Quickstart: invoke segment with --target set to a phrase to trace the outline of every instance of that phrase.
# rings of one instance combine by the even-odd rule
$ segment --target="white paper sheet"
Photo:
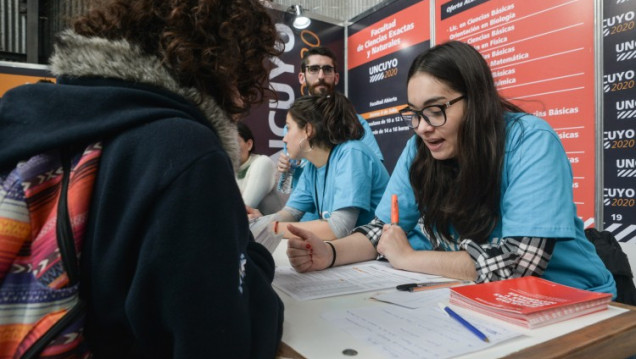
[[[448,316],[438,308],[439,289],[432,292],[408,293],[429,297],[427,306],[416,309],[410,309],[394,305],[372,306],[340,311],[329,311],[322,314],[323,319],[329,321],[337,327],[362,341],[374,346],[389,358],[403,359],[418,358],[448,358],[484,349],[494,345],[522,335],[521,333],[489,321],[468,315],[461,316],[484,333],[489,339],[488,343],[481,340],[466,328]]]
[[[393,288],[400,284],[419,282],[445,281],[449,278],[432,275],[403,271],[392,268],[388,262],[378,261],[369,261],[355,264],[332,268],[321,271],[305,273],[299,273],[289,266],[277,266],[273,285],[299,301],[369,291]]]
[[[272,216],[265,216],[249,220],[250,229],[255,240],[257,242],[263,245],[270,253],[274,253],[276,249],[281,241],[283,236],[282,234],[274,234],[271,227],[272,222],[271,220]]]

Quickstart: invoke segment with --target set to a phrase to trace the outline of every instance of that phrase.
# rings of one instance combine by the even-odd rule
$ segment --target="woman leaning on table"
[[[311,213],[320,219],[299,223],[297,226],[313,232],[325,240],[346,236],[355,227],[369,222],[374,216],[375,209],[383,195],[389,176],[383,164],[368,146],[357,140],[362,137],[364,130],[357,117],[354,107],[344,95],[335,92],[327,95],[315,95],[298,98],[291,107],[286,118],[287,133],[283,139],[287,146],[290,158],[298,160],[304,159],[308,161],[298,182],[284,208],[276,213],[260,219],[272,222],[273,233],[288,237],[292,236],[287,230],[287,225],[291,222],[298,222],[305,213]]]
[[[578,218],[573,200],[571,167],[559,138],[546,122],[527,113],[499,96],[487,63],[471,45],[452,41],[437,46],[418,56],[409,69],[407,86],[408,106],[400,111],[403,119],[415,132],[400,156],[383,197],[376,210],[376,218],[366,225],[356,228],[351,235],[326,244],[310,231],[290,227],[290,231],[301,238],[289,240],[288,256],[293,267],[300,272],[322,270],[331,266],[374,259],[380,253],[396,268],[482,282],[532,275],[574,287],[616,295],[615,282],[584,234],[582,221]],[[399,225],[390,225],[391,194],[397,194],[399,201]],[[406,237],[419,224],[426,235]]]

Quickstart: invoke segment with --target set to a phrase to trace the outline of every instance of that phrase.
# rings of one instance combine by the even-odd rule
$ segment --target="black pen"
[[[400,291],[407,291],[411,292],[429,289],[448,287],[461,284],[467,284],[472,283],[468,281],[456,280],[452,281],[431,282],[419,283],[412,283],[397,285],[396,289]]]

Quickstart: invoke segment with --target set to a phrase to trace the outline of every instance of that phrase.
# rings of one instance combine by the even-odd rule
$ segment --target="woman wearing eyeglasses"
[[[545,121],[528,114],[499,96],[487,63],[472,46],[459,42],[451,41],[432,48],[415,59],[409,71],[407,86],[408,106],[400,112],[404,120],[415,132],[400,156],[383,197],[376,210],[376,218],[368,224],[355,229],[352,235],[331,242],[329,248],[313,233],[290,226],[289,230],[302,239],[290,239],[287,253],[293,267],[300,272],[324,269],[331,266],[374,259],[381,254],[396,268],[479,282],[486,282],[531,275],[582,289],[616,294],[615,282],[584,234],[582,221],[577,217],[572,191],[572,175],[569,162],[558,136]],[[399,210],[399,225],[391,225],[391,194],[398,194]]]

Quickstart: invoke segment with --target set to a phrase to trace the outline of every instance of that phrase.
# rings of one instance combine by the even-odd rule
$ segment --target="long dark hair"
[[[420,212],[423,216],[425,229],[436,239],[439,234],[452,239],[450,227],[454,228],[461,239],[471,239],[479,243],[486,242],[500,219],[500,189],[505,140],[505,130],[504,111],[523,112],[520,108],[500,97],[488,65],[479,52],[469,45],[458,41],[451,41],[436,46],[421,54],[413,62],[408,73],[409,81],[417,73],[427,73],[454,90],[464,95],[464,118],[458,130],[458,153],[456,158],[442,161],[434,159],[421,138],[417,138],[417,153],[410,170],[410,180]]]
[[[347,97],[337,92],[325,95],[316,95],[300,97],[290,107],[289,112],[293,120],[298,124],[299,128],[304,128],[309,122],[314,130],[314,134],[309,140],[310,145],[329,149],[338,144],[351,140],[356,140],[362,138],[364,130],[358,119],[354,106]]]
[[[264,7],[256,0],[109,0],[93,2],[96,7],[74,21],[73,28],[80,35],[101,37],[113,40],[124,39],[140,48],[145,54],[157,56],[179,84],[185,88],[194,88],[213,97],[228,114],[245,113],[251,104],[261,103],[265,98],[275,97],[275,92],[268,87],[269,69],[267,64],[270,57],[279,55],[281,51],[277,46],[278,36],[274,23]]]

